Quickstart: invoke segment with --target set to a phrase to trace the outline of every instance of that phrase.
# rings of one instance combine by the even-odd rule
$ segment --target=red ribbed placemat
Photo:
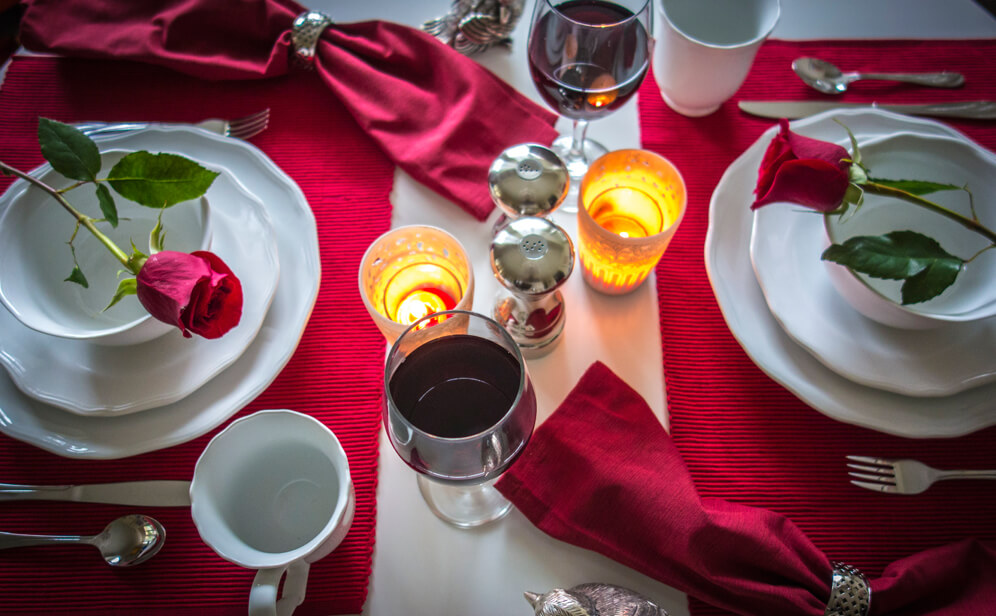
[[[357,292],[356,273],[364,249],[389,226],[393,168],[312,72],[258,82],[205,82],[146,65],[30,57],[15,57],[0,91],[0,159],[27,171],[42,162],[35,135],[38,114],[68,122],[95,119],[120,120],[196,121],[208,117],[236,117],[271,107],[270,129],[251,140],[300,185],[317,218],[323,278],[313,314],[294,357],[274,383],[236,417],[262,408],[289,408],[316,416],[337,434],[348,455],[357,496],[356,518],[347,539],[332,555],[311,566],[306,602],[297,614],[359,613],[365,600],[374,539],[380,385],[384,340],[368,317]],[[87,547],[32,548],[0,552],[0,612],[6,613],[149,614],[244,614],[253,573],[222,560],[200,541],[187,508],[145,508],[167,527],[168,538],[161,554],[139,567],[117,571],[103,564],[95,549]],[[68,483],[141,479],[190,479],[198,455],[216,431],[188,443],[135,457],[110,461],[65,459],[0,435],[0,481],[16,483]],[[0,504],[0,530],[37,533],[96,533],[112,518],[137,508],[105,505],[13,502]],[[295,264],[280,262],[283,270]]]
[[[643,146],[669,158],[680,168],[688,186],[690,207],[657,272],[665,379],[672,434],[702,494],[775,510],[794,520],[830,558],[851,564],[875,576],[893,559],[967,537],[996,538],[996,492],[988,483],[947,481],[918,496],[881,495],[848,484],[843,456],[853,453],[915,458],[945,468],[996,468],[996,428],[953,439],[910,440],[837,422],[810,408],[761,372],[749,359],[727,329],[710,287],[702,258],[710,197],[724,170],[774,122],[745,115],[736,108],[735,99],[825,99],[807,88],[791,73],[790,62],[797,56],[818,56],[855,70],[923,71],[948,69],[965,72],[967,83],[963,89],[946,91],[875,82],[855,83],[846,101],[915,102],[996,98],[996,41],[825,41],[803,42],[769,41],[762,47],[751,73],[736,98],[707,118],[683,118],[665,106],[652,78],[647,80],[639,95]],[[950,124],[990,148],[996,147],[996,124],[955,120]],[[692,611],[696,616],[725,613],[692,599]]]

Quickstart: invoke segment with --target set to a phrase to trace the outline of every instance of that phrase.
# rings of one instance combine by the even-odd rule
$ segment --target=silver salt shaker
[[[561,158],[549,148],[538,144],[526,143],[510,147],[502,152],[489,169],[488,180],[491,197],[503,214],[495,224],[495,232],[510,220],[523,216],[546,216],[558,208],[568,194],[570,181],[567,169]]]
[[[547,354],[561,338],[565,322],[564,300],[559,289],[566,281],[572,272],[575,260],[573,243],[567,233],[560,227],[547,219],[535,216],[523,216],[510,220],[496,232],[490,251],[492,269],[496,278],[503,287],[499,292],[493,310],[493,318],[507,330],[520,347],[524,357],[534,358]]]

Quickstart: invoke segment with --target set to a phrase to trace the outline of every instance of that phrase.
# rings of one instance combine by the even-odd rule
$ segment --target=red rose
[[[755,190],[756,199],[751,209],[775,202],[792,202],[823,212],[833,211],[839,207],[849,186],[850,155],[845,149],[835,144],[801,136],[789,131],[789,122],[783,118],[780,122],[780,132],[770,143],[762,161]]]
[[[222,260],[213,253],[205,251],[196,251],[190,254],[172,251],[161,251],[150,256],[137,276],[137,293],[139,301],[152,316],[161,321],[177,326],[185,337],[190,337],[192,332],[209,339],[219,338],[239,323],[242,313],[243,295],[240,281]]]

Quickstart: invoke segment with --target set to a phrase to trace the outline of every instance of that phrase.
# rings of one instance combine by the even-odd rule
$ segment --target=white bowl
[[[965,265],[954,283],[935,298],[917,304],[901,305],[900,293],[902,282],[873,278],[834,263],[825,261],[832,282],[837,290],[856,310],[879,323],[903,329],[929,329],[946,323],[974,321],[996,316],[996,250],[989,250]],[[968,187],[974,196],[975,211],[984,225],[996,230],[996,204],[992,197],[996,192],[996,155],[968,139],[908,133],[898,133],[860,145],[863,161],[873,177],[926,180]],[[898,230],[913,230],[933,238],[949,253],[966,259],[989,245],[988,240],[951,220],[917,205],[898,199],[866,194],[862,207],[843,216],[824,216],[827,243],[842,243],[850,237],[861,235],[879,235]],[[971,215],[969,196],[965,191],[953,190],[924,195],[929,199],[961,214]]]
[[[73,268],[73,256],[67,243],[73,232],[75,220],[56,200],[40,189],[18,179],[0,198],[0,301],[21,323],[34,330],[54,336],[111,345],[138,344],[165,334],[176,327],[152,318],[135,296],[128,296],[105,311],[118,285],[118,272],[124,268],[85,227],[79,230],[74,241],[76,256],[90,288],[66,281]],[[187,252],[206,249],[210,243],[209,207],[206,197],[199,200],[176,204],[163,212],[163,224],[166,230],[165,245],[167,249]],[[98,227],[123,250],[130,253],[132,240],[141,251],[148,253],[148,236],[156,222],[158,211],[136,204],[114,193],[120,221],[117,229],[101,222]],[[101,217],[93,186],[84,186],[66,193],[67,200],[87,216]],[[54,171],[48,163],[30,173],[56,189],[74,183]],[[112,150],[102,153],[102,176],[128,152]]]

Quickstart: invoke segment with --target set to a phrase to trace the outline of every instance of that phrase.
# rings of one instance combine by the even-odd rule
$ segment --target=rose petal
[[[140,302],[153,317],[178,327],[185,337],[190,337],[192,332],[207,338],[218,338],[240,322],[243,300],[241,283],[222,260],[211,252],[199,251],[190,254],[172,251],[162,251],[151,255],[137,276],[137,291]]]
[[[789,146],[796,158],[803,160],[808,159],[825,161],[843,170],[849,168],[850,164],[842,161],[851,157],[848,151],[842,147],[836,144],[807,137],[788,131],[786,138]]]
[[[228,266],[215,254],[205,251],[194,251],[193,255],[205,259],[213,270],[211,279],[200,285],[210,291],[199,296],[196,302],[191,302],[195,309],[189,309],[188,326],[191,331],[209,339],[218,338],[236,326],[241,320],[243,300],[243,293],[241,283]]]
[[[793,160],[781,166],[770,189],[751,205],[751,210],[775,202],[792,202],[823,212],[833,211],[839,206],[849,185],[848,175],[834,164],[819,160]]]

